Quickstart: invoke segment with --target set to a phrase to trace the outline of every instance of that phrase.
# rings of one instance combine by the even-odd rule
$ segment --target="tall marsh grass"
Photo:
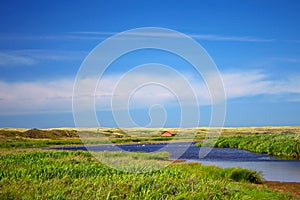
[[[300,134],[292,133],[277,133],[275,134],[266,133],[262,134],[240,135],[229,136],[225,137],[220,137],[214,145],[214,147],[231,148],[237,148],[246,150],[258,153],[263,153],[271,155],[290,158],[295,159],[300,159]],[[197,143],[196,146],[201,146],[203,143]]]

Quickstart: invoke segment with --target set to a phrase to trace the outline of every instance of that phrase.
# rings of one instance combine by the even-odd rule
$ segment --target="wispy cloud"
[[[218,41],[223,41],[244,42],[271,42],[275,41],[275,39],[263,38],[254,37],[250,36],[231,36],[212,34],[186,34],[195,39],[203,40]],[[132,36],[139,36],[160,37],[172,37],[177,38],[180,36],[177,34],[167,33],[163,32],[159,33],[160,32],[133,32],[135,31],[128,33],[125,34]],[[88,32],[73,32],[71,33],[77,35],[98,36],[110,36],[118,33],[117,32],[93,31],[95,32],[92,31]]]
[[[44,35],[33,35],[15,34],[11,34],[7,35],[1,34],[0,36],[0,40],[1,42],[20,41],[33,41],[31,40],[38,41],[57,41],[76,40],[97,40],[97,41],[106,39],[109,35],[105,34],[101,35],[93,35],[95,36],[90,35],[88,36],[84,34],[66,33],[60,33],[62,34]]]
[[[21,50],[0,50],[0,66],[4,67],[13,66],[28,66],[35,65],[45,60],[50,61],[63,61],[82,60],[87,54],[87,52],[79,51],[70,51],[56,50],[34,49],[23,49]]]
[[[244,42],[271,42],[275,41],[275,39],[261,38],[249,36],[227,36],[223,35],[205,34],[204,35],[198,34],[191,34],[190,36],[196,39],[206,40],[219,41],[227,41]]]
[[[300,40],[285,40],[286,42],[295,43],[300,43]]]
[[[121,32],[103,31],[79,31],[77,32],[70,32],[61,34],[53,35],[0,35],[0,40],[6,41],[11,40],[103,40]],[[229,35],[207,34],[202,34],[184,33],[195,39],[199,40],[216,41],[239,42],[271,42],[276,41],[276,39],[268,38],[264,38],[249,36],[235,36]],[[126,33],[128,36],[135,37],[145,36],[152,37],[161,37],[176,38],[181,37],[177,34],[167,33],[163,32],[159,33],[159,32],[134,32]]]
[[[79,31],[75,32],[68,32],[68,34],[79,35],[113,35],[118,33],[119,32],[105,31]]]
[[[21,55],[17,55],[13,53],[9,52],[0,52],[0,66],[12,66],[19,65],[28,66],[32,65],[37,64],[37,61],[34,59],[30,57]]]
[[[298,57],[273,57],[272,56],[271,61],[289,62],[294,63],[300,63],[300,58]]]
[[[191,98],[195,98],[190,93],[184,90],[182,82],[178,78],[164,74],[157,74],[156,81],[162,80],[167,83],[166,87],[158,84],[149,84],[138,88],[132,86],[144,80],[150,80],[153,74],[132,74],[129,81],[123,82],[118,86],[121,75],[111,75],[103,77],[94,95],[96,102],[96,108],[100,110],[107,110],[111,109],[111,101],[113,97],[116,105],[120,102],[127,102],[132,109],[149,107],[154,104],[171,105],[178,105],[176,94],[167,88],[169,87],[175,91],[177,90],[182,91],[183,100],[189,102]],[[30,113],[45,112],[68,112],[72,111],[72,96],[74,79],[63,79],[61,80],[42,82],[24,82],[12,83],[0,82],[0,97],[1,101],[0,108],[0,114]],[[226,95],[229,100],[242,97],[252,97],[258,95],[264,95],[269,96],[270,101],[277,99],[281,101],[298,101],[300,94],[300,75],[296,75],[288,77],[284,80],[271,80],[268,75],[258,71],[228,71],[222,73]],[[199,101],[199,105],[210,105],[210,96],[205,84],[190,76],[187,76],[190,83]],[[130,92],[130,99],[128,99],[128,92],[122,88],[136,88],[136,90]],[[85,83],[88,87],[92,80],[86,79]],[[115,109],[122,109],[118,105]],[[114,88],[119,87],[119,89]]]

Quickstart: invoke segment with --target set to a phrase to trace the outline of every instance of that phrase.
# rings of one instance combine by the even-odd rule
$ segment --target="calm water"
[[[171,159],[183,159],[189,162],[200,162],[206,165],[216,165],[220,167],[241,167],[255,170],[261,173],[264,179],[270,181],[295,182],[300,182],[300,160],[283,160],[276,157],[263,154],[259,154],[237,149],[227,148],[213,148],[213,149],[202,147],[197,147],[193,146],[193,143],[181,142],[175,142],[173,143],[138,144],[107,145],[89,146],[72,146],[53,148],[45,148],[45,149],[68,150],[78,150],[101,151],[117,151],[146,152],[167,151],[171,154]],[[207,154],[208,150],[212,150],[211,151]]]

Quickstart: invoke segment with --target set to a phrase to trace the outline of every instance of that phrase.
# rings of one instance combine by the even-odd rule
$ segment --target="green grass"
[[[0,159],[0,199],[294,199],[290,195],[269,190],[261,184],[253,184],[253,182],[260,182],[260,176],[255,172],[248,170],[237,168],[223,169],[212,166],[203,166],[199,163],[179,164],[171,164],[165,159],[169,156],[165,153],[151,154],[139,153],[109,152],[98,152],[98,158],[106,158],[112,161],[124,160],[136,172],[142,172],[143,168],[139,168],[138,163],[148,166],[149,163],[163,163],[165,167],[145,173],[131,173],[116,169],[102,164],[88,152],[78,151],[48,151],[25,149],[2,149]]]
[[[263,153],[271,155],[289,158],[294,159],[300,159],[300,134],[292,133],[267,133],[263,134],[238,135],[224,137],[220,137],[217,142],[213,144],[214,147],[231,148],[237,148],[246,150],[259,153]],[[197,143],[196,146],[202,146],[202,143]]]

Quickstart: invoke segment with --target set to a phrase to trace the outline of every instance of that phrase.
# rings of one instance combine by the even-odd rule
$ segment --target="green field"
[[[115,169],[102,164],[87,152],[77,151],[47,151],[27,149],[13,151],[6,149],[1,152],[0,167],[0,199],[292,199],[294,198],[290,195],[269,190],[264,185],[256,183],[262,182],[260,176],[255,172],[239,168],[223,169],[211,166],[203,166],[199,163],[181,164],[172,164],[166,160],[166,154],[162,153],[150,157],[143,153],[127,154],[115,152],[111,153],[105,153],[108,159],[117,160],[120,156],[124,158],[129,165],[124,166],[136,172],[142,172],[144,167],[149,165],[149,163],[161,163],[167,166],[158,170],[153,170],[146,173],[130,173]]]

